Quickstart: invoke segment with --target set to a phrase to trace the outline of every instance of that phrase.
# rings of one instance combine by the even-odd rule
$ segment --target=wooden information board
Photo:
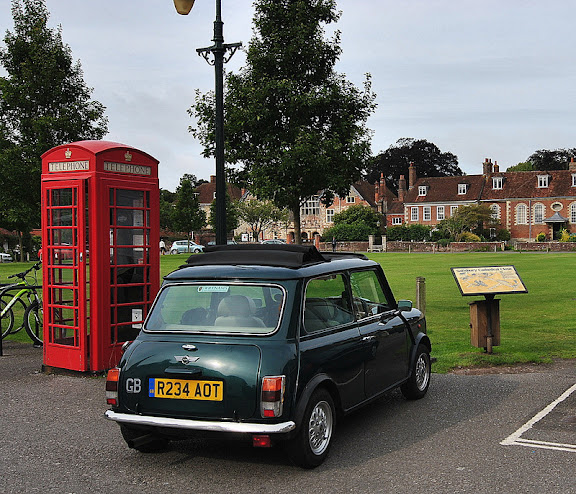
[[[527,293],[528,291],[517,272],[515,266],[484,266],[482,267],[473,267],[451,268],[452,273],[463,296],[475,296],[479,295],[492,296],[498,294]]]

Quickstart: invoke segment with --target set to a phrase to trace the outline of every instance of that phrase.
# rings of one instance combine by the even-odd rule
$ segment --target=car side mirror
[[[399,300],[398,303],[398,311],[401,312],[408,312],[412,310],[413,306],[412,301],[408,300]]]

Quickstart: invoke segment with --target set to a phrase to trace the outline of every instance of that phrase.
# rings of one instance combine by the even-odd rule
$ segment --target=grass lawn
[[[397,299],[415,299],[416,276],[426,277],[428,331],[433,345],[432,356],[438,359],[433,368],[435,372],[445,372],[458,367],[497,365],[507,365],[532,362],[537,363],[549,362],[555,358],[576,358],[576,284],[573,279],[576,268],[576,253],[530,253],[501,252],[497,253],[439,253],[435,254],[381,253],[369,254],[369,257],[380,263],[384,269]],[[462,297],[450,271],[450,267],[491,266],[496,265],[514,265],[528,290],[528,294],[514,294],[497,296],[500,300],[501,345],[493,348],[492,356],[470,345],[469,303],[484,297]],[[161,256],[161,274],[165,275],[185,263],[189,254]],[[0,283],[7,283],[7,275],[26,269],[31,264],[25,263],[0,263]],[[26,341],[28,336],[22,331],[8,338]]]

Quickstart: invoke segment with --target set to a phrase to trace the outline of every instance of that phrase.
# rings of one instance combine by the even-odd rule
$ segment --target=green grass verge
[[[423,276],[426,280],[428,330],[433,346],[432,355],[438,360],[434,365],[434,372],[445,372],[460,367],[507,365],[522,363],[547,363],[556,358],[576,358],[576,285],[573,280],[576,269],[576,253],[528,253],[500,252],[496,253],[421,254],[395,253],[369,254],[369,257],[380,263],[384,269],[397,299],[415,299],[416,277]],[[497,296],[500,300],[501,345],[493,348],[493,354],[489,355],[470,344],[470,330],[469,303],[484,297],[462,297],[450,271],[450,267],[489,266],[494,265],[514,265],[528,289],[528,294],[514,294]],[[188,254],[161,256],[161,276],[165,275],[186,262]],[[7,275],[24,270],[31,264],[25,263],[0,263],[0,283],[7,283]],[[28,339],[25,331],[21,332],[8,338],[23,341]]]

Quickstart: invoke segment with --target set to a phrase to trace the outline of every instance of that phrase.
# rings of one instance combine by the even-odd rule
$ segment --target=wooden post
[[[416,306],[424,315],[426,311],[426,286],[424,277],[416,277]]]

